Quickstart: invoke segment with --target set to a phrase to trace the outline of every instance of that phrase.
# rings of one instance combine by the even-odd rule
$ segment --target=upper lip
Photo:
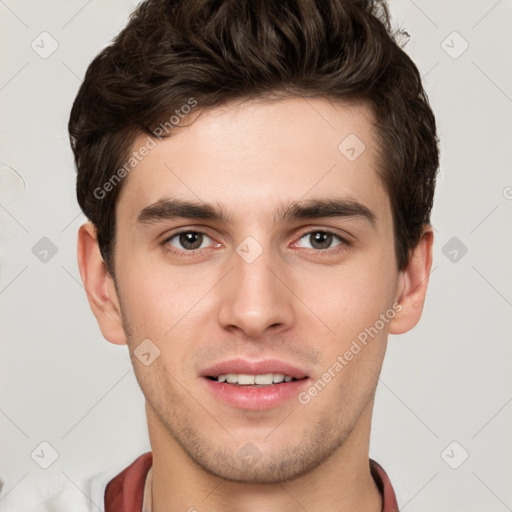
[[[289,363],[275,359],[271,359],[255,361],[240,359],[232,359],[217,363],[207,368],[201,372],[200,376],[205,377],[216,377],[227,374],[237,374],[260,375],[273,373],[274,374],[283,374],[297,379],[301,379],[307,376],[306,372],[296,367]]]

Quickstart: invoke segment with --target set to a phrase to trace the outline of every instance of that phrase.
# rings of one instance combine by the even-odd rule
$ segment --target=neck
[[[153,455],[152,482],[152,512],[167,512],[207,510],[213,512],[229,510],[233,512],[260,512],[264,510],[279,510],[285,512],[295,512],[299,510],[318,510],[342,512],[361,510],[368,512],[382,512],[382,497],[370,473],[368,453],[372,406],[370,402],[363,412],[357,423],[341,445],[329,458],[307,473],[292,480],[267,484],[234,482],[215,476],[197,465],[181,448],[147,406],[149,434]]]

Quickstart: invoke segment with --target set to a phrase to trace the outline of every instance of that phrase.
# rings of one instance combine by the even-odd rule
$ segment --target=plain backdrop
[[[376,397],[370,455],[384,466],[394,485],[401,511],[471,512],[512,510],[512,337],[512,244],[511,240],[512,196],[512,33],[512,2],[508,0],[390,0],[394,23],[403,26],[412,36],[405,49],[417,63],[438,122],[441,145],[441,169],[432,220],[436,231],[433,269],[422,322],[408,334],[391,337]],[[118,472],[149,448],[143,398],[133,373],[126,346],[114,346],[103,339],[87,303],[76,261],[77,229],[84,220],[75,197],[75,173],[67,132],[68,113],[88,64],[124,25],[136,2],[117,0],[0,0],[0,244],[0,395],[0,477],[5,483],[0,499],[21,482],[37,482],[62,475],[77,488],[85,478],[106,469]],[[30,456],[43,448],[59,456],[46,471]]]

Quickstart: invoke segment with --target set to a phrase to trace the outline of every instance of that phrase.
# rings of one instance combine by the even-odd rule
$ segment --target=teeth
[[[286,376],[283,374],[273,374],[268,374],[255,375],[243,374],[224,374],[217,377],[217,382],[226,382],[231,384],[246,385],[270,385],[278,383],[294,381],[294,378],[290,376]]]
[[[269,385],[273,383],[273,374],[266,374],[262,375],[259,375],[255,376],[255,384],[264,385]]]
[[[237,383],[241,385],[254,385],[255,381],[255,376],[251,375],[239,374],[238,376]]]

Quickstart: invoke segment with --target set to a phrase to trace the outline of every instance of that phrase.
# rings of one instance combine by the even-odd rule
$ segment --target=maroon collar
[[[152,452],[150,451],[141,455],[125,469],[111,480],[107,485],[105,491],[105,512],[141,512],[142,510],[144,485],[147,474],[152,465]]]
[[[144,485],[147,474],[152,465],[152,452],[146,452],[140,456],[107,484],[105,491],[105,512],[142,512]],[[371,459],[369,459],[371,473],[383,497],[383,505],[382,512],[398,512],[398,507],[395,494],[389,478],[384,470],[378,463]]]
[[[383,505],[382,508],[382,512],[399,512],[398,506],[394,490],[388,476],[382,467],[375,461],[369,458],[371,474],[375,481],[381,493]]]

